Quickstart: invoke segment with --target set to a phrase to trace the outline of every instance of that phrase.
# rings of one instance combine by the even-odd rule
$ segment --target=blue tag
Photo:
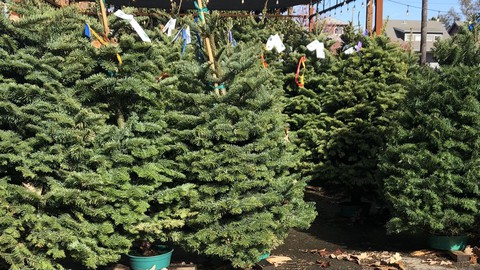
[[[85,23],[85,28],[84,33],[86,37],[91,38],[91,34],[90,27],[89,28],[88,24]]]

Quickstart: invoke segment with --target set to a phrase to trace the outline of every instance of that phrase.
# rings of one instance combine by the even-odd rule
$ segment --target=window
[[[405,34],[405,38],[404,41],[411,42],[419,42],[421,39],[421,35],[419,34]]]
[[[428,34],[427,36],[427,40],[428,42],[432,42],[442,38],[442,35],[440,34]]]
[[[420,42],[421,40],[421,34],[414,33],[416,34],[405,34],[405,38],[404,41],[409,42]],[[440,34],[427,34],[426,42],[433,42],[437,40],[442,38],[442,35]]]

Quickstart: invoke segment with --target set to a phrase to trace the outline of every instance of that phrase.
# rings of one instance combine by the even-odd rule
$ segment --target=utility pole
[[[420,53],[421,53],[420,62],[421,66],[426,64],[426,50],[427,30],[427,22],[428,4],[428,0],[422,0],[422,13],[421,30],[421,34]]]
[[[370,36],[372,35],[373,21],[373,0],[367,0],[366,11],[366,27],[367,31]]]

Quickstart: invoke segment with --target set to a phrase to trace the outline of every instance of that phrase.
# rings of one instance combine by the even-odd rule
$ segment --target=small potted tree
[[[479,215],[478,203],[480,198],[479,171],[479,153],[480,113],[478,83],[477,77],[468,74],[479,74],[480,67],[455,66],[457,67],[443,67],[441,71],[435,71],[428,68],[421,70],[406,100],[404,109],[398,118],[397,131],[385,152],[382,168],[385,173],[385,192],[393,210],[393,217],[388,224],[389,232],[414,231],[423,231],[429,233],[431,247],[444,250],[459,250],[465,247],[467,238],[466,234],[474,227]]]

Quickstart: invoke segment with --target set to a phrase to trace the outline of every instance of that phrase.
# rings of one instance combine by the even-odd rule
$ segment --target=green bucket
[[[163,246],[156,246],[156,251],[162,254],[151,256],[143,256],[127,254],[130,260],[130,265],[132,270],[151,270],[155,265],[155,270],[160,270],[166,268],[170,265],[171,257],[174,249]]]
[[[469,237],[465,235],[457,236],[446,236],[430,235],[428,241],[431,248],[439,250],[464,250],[467,244],[468,238]]]
[[[268,258],[270,256],[270,252],[265,252],[267,253],[264,253],[257,258],[257,262],[261,261]]]

